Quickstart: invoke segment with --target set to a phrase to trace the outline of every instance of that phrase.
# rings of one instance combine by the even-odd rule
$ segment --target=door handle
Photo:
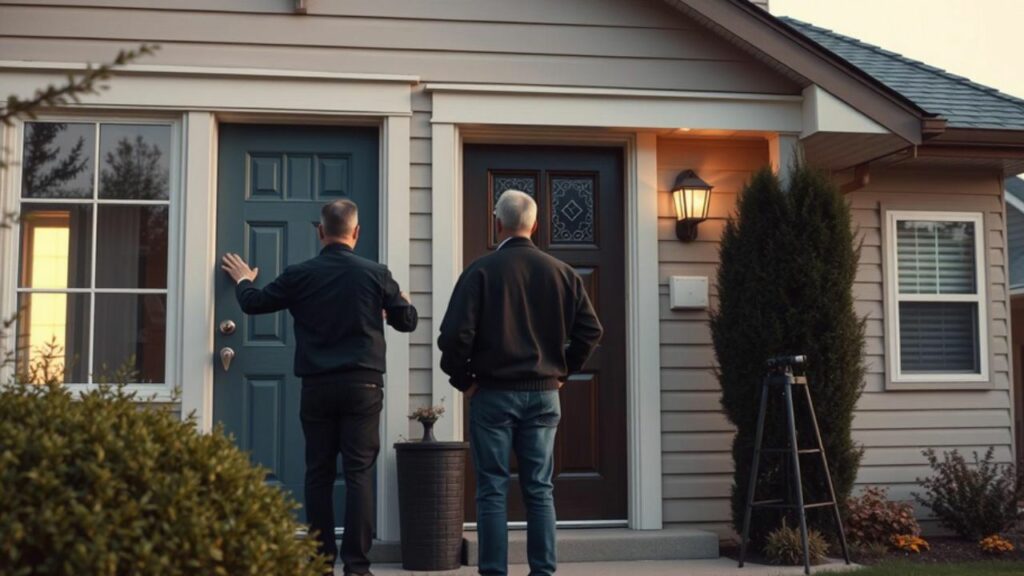
[[[234,358],[236,353],[232,348],[228,347],[224,347],[219,351],[219,355],[221,362],[222,366],[225,372],[229,371],[230,366]]]
[[[228,319],[221,322],[218,327],[219,332],[223,335],[229,335],[233,334],[236,330],[236,325],[234,321]]]

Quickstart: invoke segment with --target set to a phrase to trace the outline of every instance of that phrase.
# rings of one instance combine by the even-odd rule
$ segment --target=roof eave
[[[707,21],[731,36],[730,40],[750,51],[757,52],[790,69],[852,106],[911,144],[918,144],[941,133],[942,121],[938,116],[927,112],[905,97],[889,88],[873,77],[822,47],[802,33],[763,10],[744,0],[664,0],[669,4],[703,21]]]

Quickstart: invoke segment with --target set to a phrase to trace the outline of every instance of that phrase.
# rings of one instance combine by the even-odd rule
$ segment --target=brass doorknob
[[[218,328],[220,333],[224,335],[229,335],[233,334],[236,330],[236,325],[234,321],[229,319],[221,322]]]
[[[235,356],[235,352],[232,348],[228,347],[224,347],[220,350],[219,355],[224,371],[227,372]]]

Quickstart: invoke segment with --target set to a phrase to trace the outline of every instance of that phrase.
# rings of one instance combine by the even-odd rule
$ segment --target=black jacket
[[[599,342],[603,331],[580,277],[570,266],[538,249],[527,238],[512,238],[496,251],[477,260],[464,271],[456,286],[440,329],[438,344],[442,353],[441,367],[451,378],[452,386],[465,391],[475,382],[484,387],[518,390],[549,390],[558,388],[559,382],[581,369]]]
[[[399,331],[410,332],[416,329],[418,319],[417,310],[400,296],[400,289],[385,266],[355,255],[344,243],[326,246],[317,257],[285,269],[282,274],[262,290],[244,280],[237,285],[236,295],[243,311],[248,314],[262,314],[288,309],[294,319],[296,346],[294,369],[296,375],[307,381],[326,380],[376,383],[381,385],[386,368],[382,310],[386,313],[387,323]]]

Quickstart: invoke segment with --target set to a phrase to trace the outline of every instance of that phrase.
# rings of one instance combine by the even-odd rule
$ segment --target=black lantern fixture
[[[698,177],[694,170],[685,170],[677,176],[672,191],[673,202],[677,220],[676,227],[676,234],[680,241],[689,242],[695,240],[698,232],[697,228],[699,223],[706,220],[710,203],[711,193],[713,187]]]

